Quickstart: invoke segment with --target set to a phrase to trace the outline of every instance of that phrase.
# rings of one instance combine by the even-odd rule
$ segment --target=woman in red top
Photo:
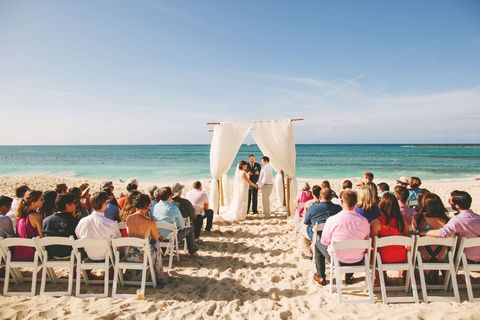
[[[397,199],[392,193],[385,193],[382,197],[379,204],[380,216],[371,222],[371,236],[372,240],[376,236],[380,238],[390,236],[408,236],[408,224],[401,214]],[[381,257],[382,263],[403,263],[407,261],[407,248],[404,246],[397,246],[393,245],[384,247],[377,249]]]

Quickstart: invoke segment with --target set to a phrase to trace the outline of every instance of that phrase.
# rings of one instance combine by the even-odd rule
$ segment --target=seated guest
[[[369,223],[380,216],[380,212],[376,203],[376,197],[371,188],[365,185],[359,189],[358,194],[358,202],[356,208],[355,206],[355,211],[362,216],[367,219]]]
[[[72,236],[75,237],[75,229],[79,221],[74,215],[77,208],[75,201],[76,199],[75,195],[71,193],[65,193],[57,195],[56,202],[57,212],[49,216],[43,220],[43,232],[44,236],[68,237]],[[48,246],[47,251],[49,256],[59,258],[70,257],[72,248],[67,246]]]
[[[89,202],[90,196],[90,187],[88,183],[84,183],[80,185],[79,188],[81,192],[80,201],[80,205],[86,209],[87,209],[89,213],[91,211],[90,200]]]
[[[405,218],[401,215],[400,208],[398,204],[398,201],[394,195],[387,192],[382,197],[379,204],[380,215],[377,219],[373,220],[370,226],[370,235],[373,240],[377,236],[378,238],[390,236],[408,236],[409,232],[408,228],[408,224]],[[405,246],[388,246],[377,249],[381,257],[382,263],[403,263],[407,261],[407,251]]]
[[[409,179],[407,177],[403,176],[401,177],[397,180],[397,186],[401,186],[407,188],[408,188],[409,184]]]
[[[310,190],[310,185],[306,182],[305,182],[302,188],[302,190],[300,194],[298,195],[297,204],[304,204],[308,201],[313,199],[313,196],[311,191]],[[298,208],[297,215],[299,218],[303,218],[304,208],[305,207]]]
[[[312,187],[312,191],[313,199],[310,200],[306,202],[304,207],[305,209],[304,213],[306,214],[311,206],[320,202],[320,190],[323,188],[319,187],[321,186],[315,185]]]
[[[205,231],[210,232],[212,227],[213,217],[214,214],[212,209],[209,209],[208,199],[208,195],[202,191],[202,186],[200,181],[195,181],[193,184],[193,189],[187,192],[185,198],[189,200],[192,204],[195,210],[195,219],[193,222],[195,239],[199,239],[201,231],[203,227],[203,220],[206,219],[207,220],[206,224]]]
[[[56,211],[55,203],[58,193],[55,191],[47,191],[43,193],[44,201],[41,208],[39,209],[39,213],[41,214],[43,219],[44,219],[52,214]]]
[[[326,188],[322,188],[319,194],[319,201],[311,206],[306,212],[304,219],[304,223],[301,228],[300,234],[300,245],[303,251],[302,256],[307,259],[311,259],[312,255],[310,249],[311,242],[313,238],[313,225],[318,224],[325,223],[328,218],[336,214],[342,210],[342,207],[338,205],[332,203],[332,194],[330,189]],[[326,264],[323,256],[320,258],[322,259],[321,263]],[[317,233],[321,236],[321,232]]]
[[[421,182],[420,178],[416,177],[411,177],[409,181],[409,183],[410,193],[407,201],[407,205],[411,207],[414,207],[418,205],[418,196],[420,192],[420,188]]]
[[[413,209],[418,213],[422,211],[422,210],[421,206],[423,201],[422,200],[425,195],[429,193],[430,193],[430,191],[426,189],[420,189],[420,191],[418,195],[418,205]]]
[[[388,183],[382,182],[377,185],[378,191],[378,196],[380,199],[383,195],[384,194],[389,192],[390,191]]]
[[[160,222],[174,224],[177,226],[178,232],[177,236],[179,242],[186,238],[188,250],[191,256],[197,256],[198,249],[195,240],[192,228],[190,227],[185,227],[185,222],[178,207],[173,202],[173,194],[170,187],[162,187],[159,192],[160,202],[156,204],[154,209],[153,218],[156,222]],[[170,231],[161,229],[160,233],[164,239],[167,239]]]
[[[7,216],[11,218],[14,225],[16,222],[16,210],[19,204],[22,200],[26,192],[30,190],[30,188],[26,185],[21,185],[15,189],[15,197],[12,202],[10,210],[6,215]]]
[[[114,192],[115,187],[114,186],[112,181],[106,181],[102,183],[101,191],[105,191],[106,192],[111,193],[114,195],[112,200],[109,202],[116,206],[119,207],[117,200],[115,197]]]
[[[153,216],[153,213],[155,205],[160,201],[159,194],[160,188],[156,187],[155,188],[155,189],[151,198],[152,200],[151,205],[150,203],[149,215],[152,219]]]
[[[120,212],[120,219],[119,221],[125,222],[128,216],[136,212],[138,208],[134,207],[137,200],[142,194],[141,192],[137,190],[133,190],[128,193],[123,207]]]
[[[155,196],[155,192],[158,188],[155,184],[148,189],[148,193],[150,197],[151,201],[149,211],[149,215],[151,218],[151,213],[153,212],[153,208],[158,202]]]
[[[411,208],[406,204],[409,194],[409,192],[407,188],[400,186],[396,186],[394,189],[394,194],[398,201],[399,206],[401,214],[406,220],[408,224],[409,228],[409,230],[412,230],[412,224],[415,213],[415,210]]]
[[[375,203],[378,204],[379,200],[378,194],[378,190],[376,184],[372,182],[368,182],[364,184],[364,188],[365,187],[371,190],[373,194],[375,199]]]
[[[13,199],[9,197],[5,196],[0,196],[0,237],[7,238],[11,237],[15,237],[15,233],[13,227],[12,220],[8,217],[6,215],[10,210]]]
[[[119,207],[113,203],[114,196],[113,193],[112,193],[108,191],[104,191],[106,192],[108,196],[107,201],[108,205],[104,212],[104,217],[114,221],[119,222],[120,220],[120,211]]]
[[[336,193],[331,187],[330,182],[328,180],[324,180],[321,184],[320,186],[322,190],[324,188],[330,189],[332,195],[332,199],[337,198],[338,198],[337,194]]]
[[[470,208],[472,201],[471,195],[464,191],[455,190],[451,194],[449,201],[453,209],[459,212],[451,218],[441,229],[431,230],[421,233],[427,236],[438,237],[443,238],[452,237],[456,235],[467,238],[480,237],[480,215],[473,212]],[[466,248],[465,253],[468,260],[472,262],[480,262],[480,247],[473,247],[471,248]]]
[[[76,209],[74,215],[78,220],[85,217],[89,215],[89,211],[86,207],[82,206],[81,202],[82,192],[80,188],[76,187],[73,187],[69,189],[68,193],[69,193],[73,194],[75,198],[74,203],[75,201]]]
[[[362,182],[365,184],[368,183],[373,183],[374,178],[374,174],[371,172],[365,172],[363,176]]]
[[[340,192],[339,197],[336,201],[331,201],[334,202],[336,204],[341,205],[341,203],[340,199],[342,198],[342,194],[344,190],[351,190],[353,188],[353,184],[351,180],[344,180],[342,184],[342,191]]]
[[[422,197],[422,203],[421,207],[422,211],[414,215],[413,225],[414,229],[419,231],[421,235],[424,234],[428,231],[442,228],[449,220],[448,216],[446,215],[447,211],[443,204],[443,203],[439,196],[433,193],[429,193]],[[431,245],[433,246],[419,247],[423,262],[446,262],[448,255],[448,248],[443,246],[439,246]]]
[[[156,227],[156,222],[149,218],[148,213],[151,201],[149,196],[145,194],[141,194],[135,198],[135,205],[136,211],[126,218],[126,228],[128,237],[135,237],[144,239],[149,237],[150,241],[150,248],[157,279],[157,285],[162,288],[165,284],[163,271],[162,260],[162,251],[159,242],[163,240]],[[126,260],[130,262],[143,262],[143,253],[139,247],[128,247],[126,251]]]
[[[26,192],[24,197],[17,207],[16,214],[16,230],[18,237],[31,239],[38,236],[43,237],[42,226],[42,216],[37,212],[43,203],[43,191],[30,190]],[[16,261],[33,261],[35,249],[31,247],[17,246],[15,249],[13,260]]]
[[[187,199],[181,197],[184,186],[178,183],[177,183],[172,186],[173,197],[173,201],[179,208],[181,213],[184,218],[189,218],[192,224],[195,219],[195,210],[191,202]]]
[[[138,189],[138,180],[136,179],[131,179],[128,183],[126,187],[127,193],[127,195],[124,196],[118,199],[118,206],[121,210],[122,209],[126,201],[128,193],[139,190]]]
[[[113,236],[115,238],[121,237],[118,225],[115,221],[109,219],[104,216],[104,212],[107,207],[108,195],[106,192],[96,192],[91,197],[91,203],[93,210],[89,216],[80,220],[75,230],[75,233],[78,239],[108,239]],[[104,259],[107,252],[102,248],[86,248],[85,250],[89,258],[95,261],[99,261]]]
[[[61,183],[56,185],[55,192],[58,194],[62,194],[67,192],[68,188],[66,184],[65,183]],[[55,202],[55,199],[54,200]]]
[[[370,234],[370,226],[367,220],[356,213],[355,208],[357,201],[357,196],[355,192],[351,190],[345,190],[342,195],[343,210],[331,217],[327,219],[322,234],[321,239],[315,244],[316,266],[316,272],[314,275],[314,281],[323,286],[326,284],[325,264],[321,262],[325,260],[331,262],[331,245],[333,241],[352,240],[365,240],[369,238]],[[359,249],[349,249],[336,252],[337,258],[342,265],[355,265],[361,263],[364,259],[365,250]],[[353,274],[346,274],[345,279],[347,284],[352,283],[353,278]]]

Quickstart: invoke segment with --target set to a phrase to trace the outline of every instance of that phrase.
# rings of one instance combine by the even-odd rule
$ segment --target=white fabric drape
[[[218,192],[219,188],[217,180],[225,174],[229,170],[242,143],[251,129],[253,124],[241,122],[239,123],[222,123],[215,126],[210,152],[210,169],[212,177],[209,202],[210,206],[214,211],[217,210],[219,202],[219,197]]]
[[[287,119],[288,120],[278,120],[255,122],[253,126],[252,135],[263,154],[268,156],[270,159],[270,164],[277,173],[277,176],[282,169],[287,177],[292,178],[290,190],[290,207],[293,211],[295,207],[295,201],[297,194],[297,186],[295,177],[296,173],[296,151],[291,120]],[[277,197],[280,190],[282,193],[282,204],[283,202],[283,190],[277,188]]]
[[[277,206],[277,210],[281,208],[284,210],[285,206],[283,206],[284,198],[284,183],[282,177],[283,176],[279,173],[278,172],[275,178],[275,187],[278,204]]]

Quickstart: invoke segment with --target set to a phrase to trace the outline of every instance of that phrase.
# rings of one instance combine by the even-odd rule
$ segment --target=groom
[[[259,179],[257,184],[260,189],[262,193],[262,200],[263,212],[265,217],[269,217],[270,213],[270,196],[272,192],[273,188],[273,170],[269,162],[269,157],[263,156],[261,159],[262,165],[263,167],[260,173]]]
[[[251,181],[255,184],[257,183],[261,170],[261,165],[255,162],[255,158],[253,154],[251,154],[250,156],[249,154],[249,159],[247,169],[246,171],[249,176],[250,181]],[[250,186],[249,188],[247,214],[250,210],[251,205],[252,209],[253,214],[258,214],[257,204],[258,202],[258,189]]]

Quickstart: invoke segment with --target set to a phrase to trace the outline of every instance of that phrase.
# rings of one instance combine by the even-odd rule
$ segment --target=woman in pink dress
[[[29,190],[21,201],[15,213],[17,221],[16,222],[16,229],[17,235],[21,238],[33,238],[37,236],[43,237],[42,228],[42,215],[38,211],[42,205],[44,200],[43,196],[43,192],[35,190]],[[13,258],[14,261],[32,261],[34,257],[35,249],[32,247],[16,246]]]
[[[313,195],[311,191],[310,185],[306,182],[302,188],[302,192],[299,195],[297,200],[297,204],[304,204],[310,200],[314,199]],[[304,210],[306,209],[303,207],[298,209],[298,217],[303,218]]]

